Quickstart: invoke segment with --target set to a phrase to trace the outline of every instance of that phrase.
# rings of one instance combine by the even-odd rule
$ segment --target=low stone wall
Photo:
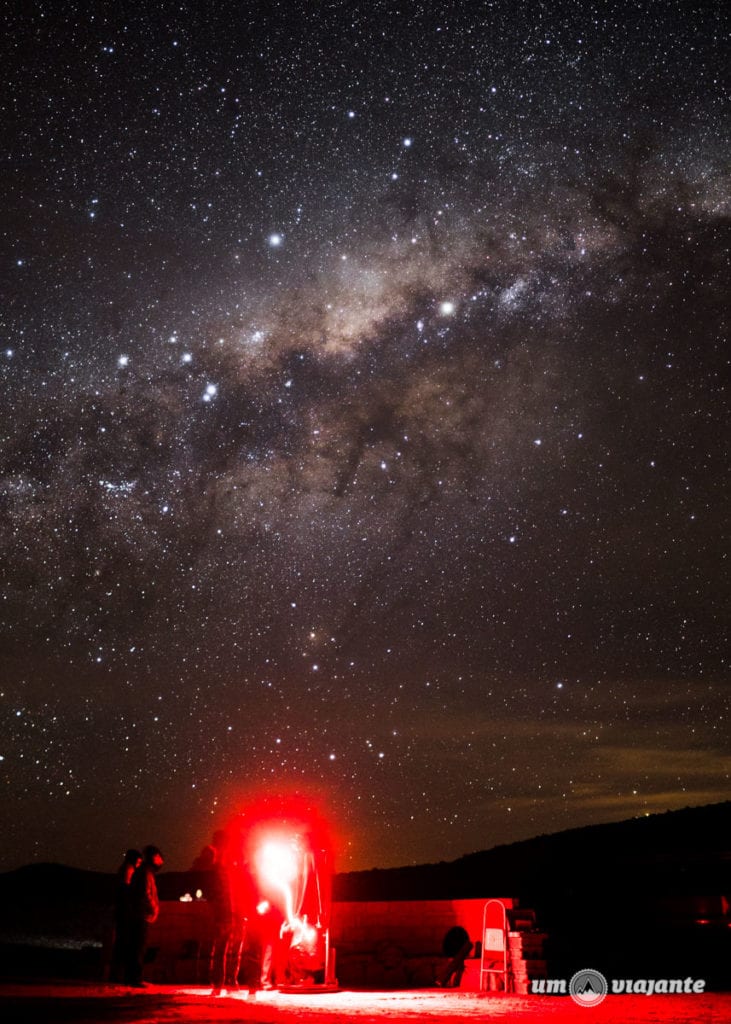
[[[473,944],[472,960],[480,940],[485,899],[457,900],[357,902],[342,902],[333,905],[331,934],[337,957],[336,972],[341,984],[357,987],[402,988],[433,986],[449,961],[443,952],[444,937],[456,925],[465,930]],[[478,989],[479,985],[479,966],[476,972],[468,960],[462,987]],[[507,909],[512,909],[515,901],[507,897],[502,901]]]
[[[336,973],[340,984],[350,987],[407,988],[433,985],[449,959],[443,955],[443,942],[448,931],[455,926],[463,927],[475,947],[480,940],[485,899],[462,900],[343,902],[332,904],[331,943],[336,952]],[[159,920],[151,927],[149,938],[150,962],[145,970],[148,980],[160,983],[188,984],[206,984],[212,932],[210,906],[203,900],[190,902],[162,902]],[[247,948],[242,975],[244,982],[253,983],[257,977],[258,937],[254,926],[247,939]],[[462,988],[477,990],[479,981],[479,964],[474,958],[473,948],[473,959],[467,962]],[[505,897],[502,901],[508,910],[516,904],[513,899]]]

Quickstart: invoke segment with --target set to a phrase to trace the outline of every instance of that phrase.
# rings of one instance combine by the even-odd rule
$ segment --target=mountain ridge
[[[704,868],[703,889],[731,859],[731,800],[717,803],[564,830],[464,854],[454,860],[336,873],[333,882],[335,900],[462,898],[487,895],[498,890],[505,896],[514,891],[541,888],[541,877],[549,867],[554,879],[573,873],[583,880],[587,875],[587,857],[593,865],[611,862],[614,871],[624,875],[647,867],[663,878],[670,872],[687,874],[691,868]],[[35,895],[40,899],[65,902],[85,896],[100,903],[112,899],[114,874],[67,866],[52,862],[37,862],[0,874],[0,897],[4,902]],[[192,871],[161,873],[158,880],[162,898],[175,899],[196,885],[198,874]]]

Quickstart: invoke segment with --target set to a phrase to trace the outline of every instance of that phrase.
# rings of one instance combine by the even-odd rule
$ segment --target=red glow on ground
[[[561,1024],[565,1021],[635,1024],[693,1024],[731,1020],[731,994],[636,996],[608,996],[601,1005],[590,1009],[576,1005],[570,998],[445,992],[430,990],[391,992],[342,992],[317,995],[243,992],[219,998],[211,998],[210,990],[156,986],[135,994],[118,986],[67,985],[4,986],[0,999],[0,1019],[10,1021],[22,1020],[26,1024],[53,1024],[75,1020],[93,1021],[97,1024],[177,1024],[181,1021],[248,1024],[378,1024],[412,1024],[415,1019],[431,1021],[510,1022],[519,1021]]]

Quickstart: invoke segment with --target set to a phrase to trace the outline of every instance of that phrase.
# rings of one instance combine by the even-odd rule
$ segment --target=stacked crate
[[[530,910],[519,909],[509,913],[510,929],[508,933],[508,967],[510,974],[512,991],[519,994],[528,994],[532,980],[547,978],[547,967],[544,946],[547,934],[536,929],[535,913]]]

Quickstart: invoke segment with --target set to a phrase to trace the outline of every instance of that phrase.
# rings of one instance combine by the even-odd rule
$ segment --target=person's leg
[[[122,948],[123,966],[123,982],[128,985],[133,984],[137,971],[136,965],[137,961],[136,947],[137,945],[137,923],[133,921],[127,921],[125,928]]]
[[[118,917],[115,921],[112,943],[112,947],[109,971],[109,981],[112,983],[117,983],[122,979],[124,970],[124,930]]]
[[[273,943],[270,939],[264,942],[262,950],[260,978],[260,983],[262,988],[273,988],[273,976],[272,978],[274,954]]]
[[[130,926],[129,956],[126,983],[135,986],[142,986],[145,949],[146,948],[148,925],[146,921],[135,921]]]
[[[245,925],[243,921],[237,920],[234,925],[231,939],[229,943],[226,970],[226,984],[233,988],[238,986],[245,935]]]
[[[218,926],[215,936],[211,956],[211,982],[214,992],[220,992],[224,984],[225,978],[225,969],[228,947],[230,933],[230,929]]]

